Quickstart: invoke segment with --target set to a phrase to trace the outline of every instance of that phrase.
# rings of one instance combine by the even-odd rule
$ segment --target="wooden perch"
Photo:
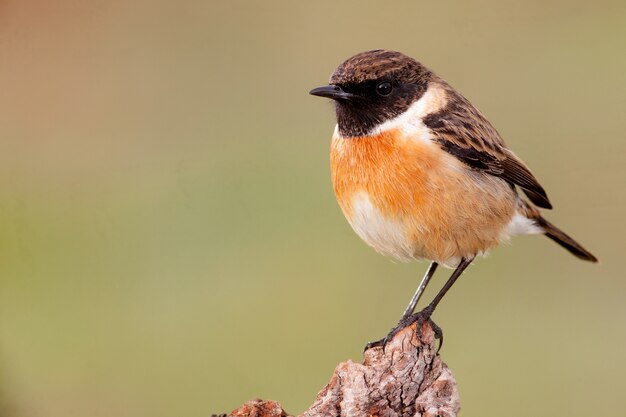
[[[431,323],[419,320],[397,333],[387,344],[385,348],[376,347],[365,350],[363,363],[343,362],[337,366],[329,383],[319,392],[313,405],[298,417],[368,417],[372,416],[417,417],[455,417],[460,409],[460,401],[455,379],[452,373],[437,353],[437,343]],[[254,400],[246,403],[228,415],[235,417],[285,417],[289,416],[276,401]],[[415,331],[419,325],[421,332]]]

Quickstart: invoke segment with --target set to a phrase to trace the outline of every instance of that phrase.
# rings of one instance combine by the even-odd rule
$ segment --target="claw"
[[[436,352],[438,354],[441,349],[443,345],[444,338],[443,337],[443,330],[432,320],[431,316],[434,310],[434,305],[430,304],[418,313],[418,315],[423,315],[424,319],[428,321],[432,328],[435,336],[435,338],[439,340],[439,344],[438,348]]]
[[[385,347],[388,341],[389,340],[387,336],[377,341],[368,342],[365,346],[363,352],[364,352],[372,348],[379,347]]]
[[[412,314],[401,319],[396,327],[392,328],[390,332],[383,338],[379,340],[367,343],[364,348],[364,352],[375,347],[381,347],[385,348],[386,344],[393,339],[395,335],[403,329],[417,322],[416,331],[421,333],[421,324],[428,320],[435,334],[435,338],[439,340],[439,345],[437,351],[438,354],[443,344],[443,331],[431,318],[432,310],[431,306],[428,306],[417,313]]]
[[[443,332],[441,328],[431,319],[429,317],[429,322],[434,332],[435,338],[439,340],[439,344],[438,348],[436,352],[438,354],[441,349],[443,345],[444,338],[443,337]]]
[[[365,352],[369,349],[382,346],[384,350],[387,343],[393,339],[398,332],[414,323],[425,319],[429,319],[429,313],[428,317],[423,317],[423,311],[413,314],[407,316],[402,318],[396,326],[383,338],[379,340],[367,343],[364,349]]]
[[[392,340],[398,332],[414,322],[406,323],[405,320],[401,320],[396,327],[392,328],[388,334],[383,338],[379,340],[367,343],[364,349],[364,352],[372,348],[377,347],[382,347],[384,349],[388,342]]]

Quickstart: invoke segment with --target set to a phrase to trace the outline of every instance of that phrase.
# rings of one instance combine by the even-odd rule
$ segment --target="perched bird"
[[[455,270],[430,304],[423,310],[421,316],[429,319],[436,306],[456,280],[474,259],[513,236],[523,234],[543,234],[583,260],[597,262],[596,258],[573,239],[542,217],[538,208],[552,209],[545,191],[524,163],[509,149],[493,126],[470,102],[440,77],[417,61],[401,53],[388,50],[373,50],[355,55],[344,62],[331,74],[330,85],[312,89],[309,94],[334,99],[337,122],[331,143],[331,172],[334,189],[340,208],[356,233],[369,245],[379,252],[399,260],[428,259],[432,262],[399,323],[387,337],[416,319],[413,310],[439,263]]]

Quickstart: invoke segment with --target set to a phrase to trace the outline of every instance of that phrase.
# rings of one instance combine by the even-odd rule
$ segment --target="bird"
[[[354,55],[339,65],[331,75],[329,84],[310,90],[311,95],[333,99],[337,123],[331,141],[330,157],[331,177],[335,195],[342,212],[357,235],[378,252],[400,261],[427,260],[431,263],[398,323],[386,337],[367,346],[384,345],[398,331],[419,319],[429,320],[441,300],[472,261],[516,235],[543,234],[582,260],[596,262],[597,258],[572,238],[544,218],[539,209],[552,209],[547,193],[524,162],[509,149],[498,132],[481,112],[447,82],[418,61],[398,51],[376,49]],[[438,265],[453,269],[452,274],[430,303],[418,313],[413,312]],[[441,338],[441,329],[432,322]]]

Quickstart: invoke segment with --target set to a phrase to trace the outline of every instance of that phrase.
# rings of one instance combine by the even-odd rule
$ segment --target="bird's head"
[[[404,112],[425,93],[432,75],[431,71],[415,60],[401,53],[388,50],[372,50],[355,55],[344,62],[332,73],[329,85],[312,89],[309,94],[334,99],[339,133],[344,137],[366,136],[387,120],[393,119]]]

